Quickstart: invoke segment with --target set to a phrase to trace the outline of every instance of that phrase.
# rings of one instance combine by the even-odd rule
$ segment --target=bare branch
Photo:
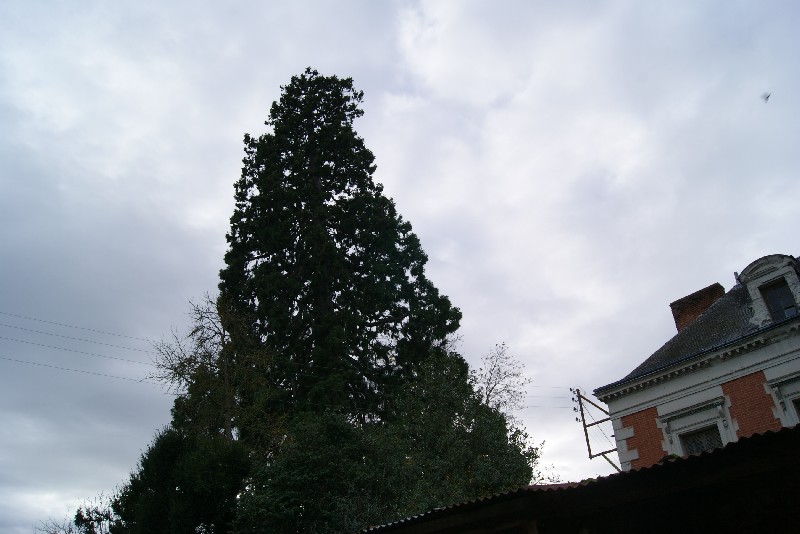
[[[483,403],[510,416],[513,411],[523,408],[524,403],[525,388],[532,380],[524,376],[524,365],[511,355],[505,342],[496,345],[491,351],[481,358],[481,367],[476,371],[471,371],[471,380],[475,389]]]

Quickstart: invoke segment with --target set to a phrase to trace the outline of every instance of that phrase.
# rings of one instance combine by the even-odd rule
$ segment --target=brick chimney
[[[688,325],[690,324],[713,304],[726,293],[723,286],[717,283],[711,285],[675,301],[670,304],[676,327],[679,332]]]

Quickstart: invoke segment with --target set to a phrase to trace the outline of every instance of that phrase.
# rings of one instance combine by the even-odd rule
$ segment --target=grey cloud
[[[260,134],[269,105],[289,78],[308,65],[353,79],[366,93],[366,116],[356,124],[377,158],[377,176],[422,239],[434,283],[464,311],[461,349],[472,363],[501,340],[529,366],[537,406],[519,414],[536,440],[546,439],[545,460],[570,480],[608,472],[608,467],[586,460],[580,431],[563,405],[564,386],[598,387],[622,376],[673,335],[668,303],[716,280],[730,287],[733,272],[764,253],[797,253],[794,214],[798,93],[798,9],[784,5],[673,4],[655,5],[624,1],[592,4],[396,2],[294,3],[283,6],[238,1],[223,9],[211,4],[35,4],[9,1],[0,11],[0,311],[155,340],[186,326],[187,300],[214,290],[224,251],[233,182],[239,175],[242,133]],[[152,386],[0,359],[0,445],[0,531],[29,533],[32,524],[122,482],[157,429],[169,420],[170,397]],[[135,365],[0,339],[0,356],[105,374],[140,377]],[[147,342],[0,315],[0,322],[149,350]],[[120,357],[142,354],[0,327],[0,335]],[[774,93],[767,105],[759,98],[764,90]]]

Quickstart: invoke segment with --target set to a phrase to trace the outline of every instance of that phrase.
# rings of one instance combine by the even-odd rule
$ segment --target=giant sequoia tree
[[[266,123],[272,131],[256,138],[246,135],[242,176],[235,186],[236,205],[228,237],[229,247],[221,274],[220,293],[256,318],[255,330],[274,356],[271,381],[284,395],[281,401],[306,412],[334,406],[362,416],[376,414],[385,409],[383,390],[412,372],[433,351],[441,350],[449,334],[457,329],[461,313],[425,278],[424,267],[427,259],[411,226],[396,211],[394,203],[382,193],[382,186],[373,182],[374,157],[353,129],[353,121],[363,113],[359,107],[364,94],[354,89],[352,80],[323,76],[309,68],[283,88],[280,100],[273,105]]]
[[[309,68],[285,86],[266,123],[271,131],[259,137],[246,136],[242,175],[235,185],[235,202],[218,299],[192,308],[194,325],[185,339],[159,345],[159,376],[182,392],[174,404],[172,425],[158,435],[101,520],[108,521],[114,534],[141,532],[341,533],[529,483],[540,452],[501,410],[505,402],[519,394],[518,371],[492,368],[486,380],[470,375],[466,361],[447,346],[448,337],[457,329],[461,314],[425,277],[426,257],[415,234],[373,180],[374,158],[352,127],[363,98],[349,79],[326,77]]]

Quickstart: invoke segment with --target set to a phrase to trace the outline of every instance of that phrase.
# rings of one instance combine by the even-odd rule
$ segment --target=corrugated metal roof
[[[437,515],[449,513],[459,509],[459,511],[481,506],[485,504],[492,503],[514,498],[520,495],[533,492],[555,491],[578,487],[584,485],[594,482],[594,479],[581,482],[571,482],[551,484],[538,484],[526,486],[513,490],[463,502],[456,503],[451,505],[432,509],[419,514],[400,519],[389,523],[377,526],[371,526],[360,531],[364,533],[373,532],[379,532],[392,527],[404,526],[429,519]]]
[[[793,451],[800,445],[800,425],[775,431],[769,431],[740,439],[721,448],[703,452],[687,457],[671,457],[651,466],[579,482],[542,485],[532,485],[482,498],[438,508],[382,525],[364,528],[361,532],[375,534],[398,529],[487,506],[496,504],[530,495],[545,493],[555,496],[573,496],[580,499],[579,494],[584,495],[593,488],[605,496],[607,491],[616,491],[634,482],[638,483],[661,479],[666,475],[670,479],[677,477],[691,485],[693,478],[692,474],[710,469],[715,472],[721,468],[725,472],[725,466],[740,465],[742,461],[749,462],[754,458],[763,456],[766,452],[789,449]]]

